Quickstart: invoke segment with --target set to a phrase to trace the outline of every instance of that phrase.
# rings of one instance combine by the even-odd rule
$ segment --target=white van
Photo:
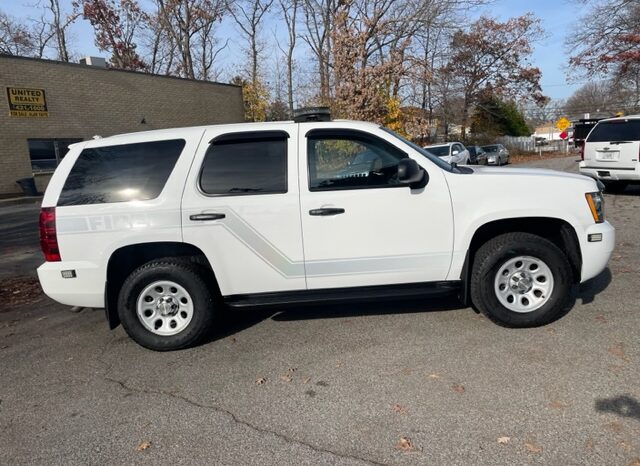
[[[580,165],[580,172],[603,182],[608,191],[623,191],[630,182],[640,183],[640,114],[626,117],[611,118],[598,122],[589,134],[583,147],[583,159]]]

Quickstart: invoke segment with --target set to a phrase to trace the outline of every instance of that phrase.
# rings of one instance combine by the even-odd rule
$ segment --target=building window
[[[81,141],[84,139],[78,138],[72,138],[68,139],[28,139],[28,144],[30,159],[33,173],[45,172],[49,172],[53,171],[64,157],[68,151],[68,146]]]

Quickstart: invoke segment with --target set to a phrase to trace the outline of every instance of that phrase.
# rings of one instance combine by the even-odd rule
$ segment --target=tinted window
[[[59,206],[119,202],[134,200],[146,200],[156,198],[162,190],[185,144],[185,140],[168,140],[84,149],[79,156],[66,181],[58,202]]]
[[[614,121],[600,122],[592,131],[588,137],[587,142],[602,142],[625,141],[636,141],[640,140],[640,120],[612,120]]]
[[[482,150],[483,149],[487,152],[498,152],[498,146],[492,145],[488,146],[482,146]]]
[[[383,187],[400,185],[397,176],[397,168],[399,160],[408,157],[405,153],[383,140],[365,134],[352,131],[336,131],[316,130],[307,135],[308,143],[307,147],[309,170],[309,187],[310,191]]]
[[[203,192],[214,195],[287,193],[287,134],[282,132],[270,133],[262,136],[253,132],[251,136],[233,135],[213,141],[205,156],[200,178],[200,185]]]

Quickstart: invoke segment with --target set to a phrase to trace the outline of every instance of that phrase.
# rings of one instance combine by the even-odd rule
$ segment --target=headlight
[[[603,196],[601,192],[594,192],[590,193],[586,193],[585,196],[589,207],[595,222],[600,223],[604,222],[604,200]]]

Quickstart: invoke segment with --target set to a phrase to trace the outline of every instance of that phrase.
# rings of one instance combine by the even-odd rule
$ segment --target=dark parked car
[[[470,154],[470,163],[480,165],[487,165],[488,164],[486,151],[480,146],[468,146],[467,148]]]

